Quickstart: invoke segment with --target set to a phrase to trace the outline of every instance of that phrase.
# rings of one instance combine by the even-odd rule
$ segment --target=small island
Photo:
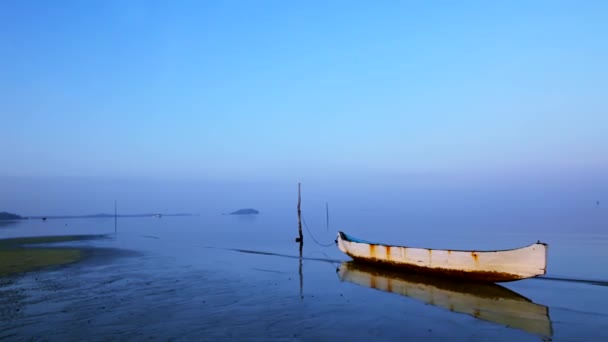
[[[0,220],[21,220],[25,218],[16,214],[5,212],[0,212]]]
[[[255,215],[259,214],[259,211],[254,209],[248,208],[244,209],[240,209],[229,214],[230,215]]]

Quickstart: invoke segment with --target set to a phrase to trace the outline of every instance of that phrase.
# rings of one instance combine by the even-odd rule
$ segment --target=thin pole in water
[[[301,185],[302,184],[298,183],[298,201],[297,206],[298,218],[299,238],[296,238],[296,242],[299,242],[299,272],[300,298],[302,301],[304,297],[303,294],[303,274],[302,270],[303,266],[303,235],[302,231],[301,208]]]
[[[117,231],[117,202],[115,199],[115,205],[114,218],[115,220],[114,219],[115,227],[115,234]]]
[[[299,237],[295,241],[300,243],[300,250],[302,250],[303,244],[302,222],[301,217],[301,185],[302,184],[298,183],[298,200],[297,207],[298,221]]]
[[[302,252],[302,248],[300,248],[299,261],[299,276],[300,294],[300,298],[302,301],[304,297],[303,294],[303,263]]]
[[[328,202],[326,202],[326,229],[329,233],[329,215]]]

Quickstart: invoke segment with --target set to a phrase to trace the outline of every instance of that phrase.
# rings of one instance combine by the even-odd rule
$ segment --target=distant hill
[[[255,215],[259,214],[259,211],[254,209],[248,208],[244,209],[240,209],[229,214],[230,215]]]
[[[42,216],[32,216],[29,218],[36,219],[64,219],[87,218],[113,218],[115,214],[102,213],[97,214],[83,215],[64,215]],[[194,216],[188,213],[168,214],[163,214],[145,213],[143,214],[121,214],[117,215],[118,218],[141,217],[151,217],[174,216]]]
[[[4,212],[0,212],[0,220],[19,220],[24,219],[24,218],[18,215],[12,213]]]
[[[43,216],[37,216],[23,217],[19,215],[11,213],[5,212],[0,212],[0,220],[11,220],[34,219],[64,219],[87,218],[113,218],[114,214],[101,213],[97,214],[87,215],[65,215]],[[175,216],[193,216],[193,214],[188,213],[162,214],[147,213],[143,214],[130,214],[116,215],[120,218],[139,217],[152,217]]]

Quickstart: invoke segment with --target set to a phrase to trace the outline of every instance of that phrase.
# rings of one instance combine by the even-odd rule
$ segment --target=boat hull
[[[493,251],[463,251],[417,248],[377,244],[352,238],[342,232],[338,232],[338,246],[340,250],[358,262],[369,263],[432,275],[463,279],[479,282],[507,282],[529,278],[546,274],[547,244],[539,243],[517,249]]]

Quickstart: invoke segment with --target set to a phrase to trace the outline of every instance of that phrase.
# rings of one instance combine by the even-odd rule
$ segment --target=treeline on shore
[[[0,212],[0,220],[20,220],[25,218],[16,214],[7,212]]]

